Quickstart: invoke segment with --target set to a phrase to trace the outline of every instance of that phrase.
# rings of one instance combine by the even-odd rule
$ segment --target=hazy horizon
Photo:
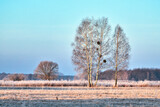
[[[153,0],[140,0],[142,1],[136,0],[132,1],[124,0],[100,0],[96,1],[92,0],[87,1],[83,0],[79,1],[69,0],[65,1],[39,0],[29,0],[25,1],[15,0],[14,1],[8,0],[2,0],[0,3],[0,63],[0,73],[4,72],[9,73],[23,73],[27,74],[32,73],[36,68],[40,62],[45,60],[52,61],[58,63],[59,67],[59,71],[65,75],[75,75],[76,73],[74,70],[75,67],[72,63],[71,59],[72,53],[72,49],[71,44],[74,40],[77,28],[83,19],[87,17],[93,17],[96,19],[103,17],[107,17],[108,21],[111,26],[111,34],[113,34],[116,25],[119,24],[123,28],[126,35],[128,37],[131,48],[131,56],[129,65],[129,69],[140,68],[160,68],[160,47],[159,49],[160,44],[159,40],[160,40],[160,1],[156,0],[152,1]]]

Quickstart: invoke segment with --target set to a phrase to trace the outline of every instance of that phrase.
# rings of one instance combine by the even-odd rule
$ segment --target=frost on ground
[[[156,106],[156,107],[160,106],[160,88],[158,87],[123,87],[115,88],[109,87],[97,88],[77,87],[70,87],[66,88],[58,87],[60,88],[50,89],[30,89],[20,89],[22,90],[16,89],[10,89],[0,90],[0,107],[51,107],[71,107],[69,106],[78,107],[103,107],[110,106],[108,107],[117,106]]]
[[[11,87],[18,86],[32,87],[47,86],[86,86],[88,85],[88,81],[84,80],[71,80],[73,81],[67,80],[54,80],[50,81],[44,80],[33,80],[17,81],[8,81],[0,80],[0,86],[13,86]],[[156,87],[160,87],[160,81],[146,81],[148,80],[142,81],[135,81],[123,80],[119,80],[118,83],[119,86],[122,87],[145,87],[149,86]],[[115,83],[115,81],[113,80],[99,80],[97,84],[99,86],[109,86],[109,87],[114,85]],[[94,80],[93,82],[95,82]]]

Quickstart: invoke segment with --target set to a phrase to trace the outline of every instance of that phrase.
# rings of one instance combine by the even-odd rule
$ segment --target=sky
[[[60,72],[66,75],[75,75],[76,73],[74,70],[75,66],[73,65],[71,60],[72,52],[72,48],[71,44],[74,40],[77,28],[81,22],[84,18],[88,17],[97,19],[103,17],[107,17],[108,21],[111,26],[111,33],[113,33],[116,25],[119,24],[123,29],[125,33],[129,40],[131,47],[131,56],[129,65],[129,69],[140,68],[160,68],[160,4],[160,0],[1,0],[0,3],[0,73],[4,72],[9,73],[24,73],[26,74],[33,73],[36,68],[40,62],[45,60],[52,61],[58,63]]]

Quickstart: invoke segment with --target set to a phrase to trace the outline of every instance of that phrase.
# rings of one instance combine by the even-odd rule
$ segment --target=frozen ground
[[[14,88],[16,89],[11,88],[5,89],[4,88],[0,90],[0,107],[104,107],[109,106],[107,107],[118,106],[120,107],[125,106],[130,106],[128,107],[137,106],[144,106],[151,107],[149,106],[159,107],[160,105],[160,88],[158,87],[121,87],[117,88],[107,87],[92,88],[82,87],[68,87],[62,88],[64,87],[51,88],[47,88],[43,87],[43,88],[32,89]]]
[[[159,107],[160,105],[160,99],[90,99],[88,100],[0,100],[0,107],[136,107]]]

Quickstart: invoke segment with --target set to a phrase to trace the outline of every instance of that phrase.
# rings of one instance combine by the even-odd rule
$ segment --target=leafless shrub
[[[9,76],[8,74],[8,78],[7,76],[8,80],[16,81],[20,81],[25,79],[25,78],[24,74],[10,74]]]

